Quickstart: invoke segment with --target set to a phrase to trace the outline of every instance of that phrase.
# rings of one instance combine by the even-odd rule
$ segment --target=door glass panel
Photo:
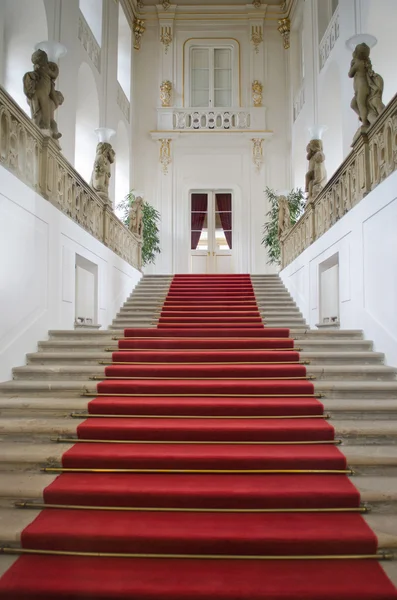
[[[191,250],[208,250],[208,198],[207,194],[192,194],[191,199]]]
[[[210,91],[210,58],[209,49],[193,48],[191,52],[191,107],[209,107]]]
[[[222,194],[216,194],[215,213],[215,234],[216,250],[225,250],[232,249],[232,201],[231,194],[226,193]]]

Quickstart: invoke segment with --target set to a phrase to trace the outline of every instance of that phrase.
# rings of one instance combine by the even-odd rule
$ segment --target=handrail
[[[137,269],[141,269],[141,260],[142,240],[135,235],[117,218],[109,204],[100,198],[61,153],[59,146],[53,139],[45,136],[6,91],[0,85],[0,165],[4,167],[96,238]]]
[[[352,150],[316,198],[306,208],[305,212],[295,225],[280,238],[281,254],[281,267],[285,267],[298,257],[312,243],[327,231],[370,192],[393,172],[397,170],[397,95],[395,95],[383,112],[365,134],[361,134],[353,146]]]

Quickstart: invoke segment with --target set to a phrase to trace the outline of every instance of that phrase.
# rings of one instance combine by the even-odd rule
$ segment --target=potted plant
[[[143,205],[143,215],[142,219],[143,223],[142,265],[144,266],[155,262],[157,254],[161,253],[159,234],[159,229],[157,225],[160,220],[160,213],[152,206],[148,202],[144,200]],[[117,208],[120,220],[129,228],[130,209],[135,200],[136,195],[132,189],[131,191],[117,206]]]
[[[279,194],[271,188],[267,187],[265,193],[270,204],[270,209],[266,215],[268,219],[263,227],[263,236],[262,243],[267,250],[269,259],[267,264],[280,264],[281,255],[280,254],[280,247],[278,233],[278,214],[279,210],[278,201]],[[304,192],[299,188],[291,190],[287,195],[287,198],[289,206],[291,222],[291,226],[297,222],[304,210],[305,202]]]

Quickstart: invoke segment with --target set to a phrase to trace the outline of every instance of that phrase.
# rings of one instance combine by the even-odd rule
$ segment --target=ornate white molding
[[[255,166],[258,172],[260,171],[263,164],[264,159],[263,150],[263,145],[264,139],[262,138],[252,138],[252,144],[253,142],[252,151],[252,159]]]
[[[253,43],[255,50],[255,51],[258,55],[259,52],[259,46],[263,41],[263,29],[261,25],[252,25],[251,30],[251,42]]]
[[[160,40],[164,47],[165,54],[167,54],[170,46],[173,40],[172,30],[170,26],[161,26]]]
[[[130,122],[130,102],[124,92],[119,82],[117,82],[117,103],[121,111],[128,122]]]
[[[236,109],[212,111],[211,109],[183,109],[179,108],[174,110],[173,115],[173,123],[174,129],[181,130],[226,130],[249,129],[251,118],[250,112],[246,110],[240,110]]]
[[[92,32],[83,15],[81,11],[79,13],[79,21],[78,36],[81,43],[93,63],[99,72],[101,67],[101,49]]]
[[[164,175],[168,174],[168,168],[172,161],[171,154],[171,139],[167,138],[159,138],[160,146],[160,158],[159,158],[162,169]]]
[[[300,113],[305,103],[305,86],[304,81],[303,81],[300,88],[297,93],[294,100],[293,109],[293,120],[295,121]]]
[[[339,37],[340,30],[339,19],[339,7],[337,7],[322,39],[319,46],[320,66],[320,70],[322,69],[327,61],[336,42]]]

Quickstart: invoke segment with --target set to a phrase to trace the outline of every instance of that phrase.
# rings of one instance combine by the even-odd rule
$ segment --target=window
[[[232,107],[232,81],[231,48],[195,48],[193,47],[191,51],[191,107]]]
[[[102,0],[79,0],[79,6],[80,10],[84,17],[91,31],[99,45],[101,45],[102,37]]]
[[[131,30],[122,6],[119,5],[118,39],[118,54],[117,75],[117,79],[122,89],[128,100],[130,100],[131,92],[131,59],[132,37]]]
[[[207,39],[197,40],[188,40],[185,49],[184,59],[185,63],[184,76],[185,76],[184,95],[185,106],[196,108],[229,108],[239,106],[238,69],[239,71],[239,44],[234,40],[211,40]]]

